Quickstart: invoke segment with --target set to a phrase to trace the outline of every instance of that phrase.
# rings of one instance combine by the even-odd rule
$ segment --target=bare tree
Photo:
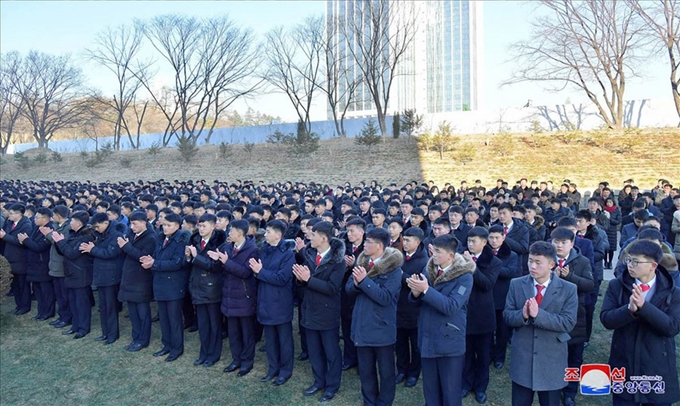
[[[401,73],[400,66],[406,59],[414,39],[419,9],[416,2],[402,2],[386,0],[375,0],[368,2],[357,2],[353,3],[352,15],[346,18],[342,16],[338,22],[347,47],[357,67],[361,72],[364,82],[370,93],[377,112],[379,126],[383,136],[387,135],[386,117],[392,86],[396,77]]]
[[[124,130],[133,144],[132,136],[125,119],[125,113],[135,99],[138,91],[142,86],[139,77],[145,76],[145,72],[148,68],[148,63],[138,62],[134,68],[138,75],[131,73],[132,65],[142,46],[143,34],[139,25],[122,25],[114,29],[108,28],[96,36],[94,48],[85,50],[87,57],[107,69],[115,75],[117,84],[116,92],[111,99],[101,99],[111,105],[116,113],[114,125],[114,139],[113,146],[116,150],[120,149],[120,140]]]
[[[19,72],[14,72],[14,88],[21,97],[24,104],[21,114],[29,121],[33,128],[33,136],[40,147],[47,147],[50,140],[57,131],[72,127],[77,123],[79,116],[85,107],[83,102],[85,95],[81,70],[74,66],[69,55],[55,56],[35,51],[31,51],[17,67]]]
[[[674,101],[679,118],[680,116],[680,2],[677,0],[656,0],[652,2],[648,1],[630,0],[635,11],[639,13],[651,31],[652,35],[657,38],[659,46],[659,51],[668,53],[670,72],[669,78]]]
[[[263,77],[269,84],[287,96],[294,107],[300,121],[304,123],[307,132],[311,132],[310,112],[314,94],[323,76],[324,52],[324,21],[322,16],[309,16],[301,23],[289,30],[279,27],[268,32],[265,37],[264,48],[265,62],[266,66]]]
[[[2,56],[0,60],[0,152],[3,156],[6,154],[10,143],[12,142],[16,125],[21,116],[21,111],[23,107],[23,100],[21,96],[13,85],[13,81],[16,80],[16,74],[20,71],[21,58],[18,52],[11,52]]]
[[[195,144],[202,135],[208,143],[221,114],[235,101],[252,94],[257,90],[261,82],[253,78],[258,59],[254,45],[254,35],[251,30],[241,28],[226,16],[204,19],[200,20],[195,18],[173,15],[157,16],[148,22],[136,22],[163,60],[169,64],[173,74],[173,84],[169,94],[155,92],[148,72],[133,70],[134,74],[149,93],[168,121],[164,138],[164,146],[168,145],[172,137],[188,137]]]
[[[649,37],[644,35],[642,22],[630,3],[620,0],[605,1],[595,0],[563,0],[557,1],[541,0],[539,9],[545,11],[533,23],[533,33],[529,39],[512,45],[510,49],[514,52],[512,59],[519,61],[520,67],[504,85],[522,82],[543,82],[548,90],[560,91],[569,86],[582,90],[597,108],[606,125],[611,128],[622,128],[625,103],[624,96],[628,78],[636,74],[633,68],[649,43]]]

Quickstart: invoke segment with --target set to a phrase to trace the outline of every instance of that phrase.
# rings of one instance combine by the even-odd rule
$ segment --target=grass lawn
[[[198,353],[199,343],[197,333],[186,333],[185,354],[176,362],[166,363],[150,354],[161,348],[159,323],[154,323],[151,347],[133,354],[123,349],[129,342],[130,327],[129,320],[121,315],[121,340],[108,347],[92,340],[99,334],[99,319],[95,307],[93,313],[92,333],[83,339],[75,340],[44,322],[30,320],[35,311],[19,317],[13,315],[13,298],[5,297],[2,301],[0,312],[0,405],[40,405],[63,404],[106,405],[146,404],[155,405],[309,405],[318,403],[318,397],[304,398],[301,393],[312,381],[309,362],[296,362],[294,375],[286,385],[276,387],[258,381],[266,372],[266,360],[264,352],[257,352],[254,371],[240,379],[234,374],[224,374],[222,370],[230,360],[227,340],[225,344],[222,361],[212,368],[194,367],[193,362]],[[488,405],[509,405],[511,392],[507,365],[502,371],[491,368],[491,382],[488,392]],[[607,331],[596,320],[591,345],[585,350],[585,363],[607,363],[611,333]],[[359,379],[355,369],[344,373],[341,389],[331,405],[361,405]],[[420,381],[414,389],[397,386],[395,405],[423,405],[422,386]],[[612,402],[608,396],[585,398],[579,395],[577,403],[587,405],[604,405]],[[464,405],[476,405],[472,395],[464,400]]]

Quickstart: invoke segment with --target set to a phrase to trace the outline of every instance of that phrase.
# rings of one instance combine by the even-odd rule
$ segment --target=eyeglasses
[[[654,263],[654,261],[640,261],[627,257],[624,261],[626,265],[629,265],[633,267],[637,267],[639,264],[648,263]]]

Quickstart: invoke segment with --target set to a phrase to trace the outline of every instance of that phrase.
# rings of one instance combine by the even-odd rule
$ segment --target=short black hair
[[[95,213],[91,218],[90,223],[94,225],[95,224],[100,224],[105,222],[109,222],[109,219],[106,213]]]
[[[647,227],[649,228],[642,228],[647,226],[644,226],[638,231],[637,238],[639,240],[652,240],[661,242],[665,242],[665,239],[659,230],[652,226]]]
[[[575,237],[575,233],[565,227],[558,227],[552,231],[550,235],[553,240],[568,240],[573,242]]]
[[[129,218],[130,222],[135,221],[140,221],[145,222],[147,221],[147,217],[145,212],[141,211],[135,211],[131,213]],[[166,215],[166,219],[167,221],[167,217]]]
[[[589,222],[591,221],[592,217],[592,215],[590,211],[586,209],[582,209],[575,213],[575,218],[578,219],[584,219]]]
[[[82,210],[84,211],[77,211],[72,214],[71,218],[76,220],[83,224],[83,225],[87,225],[89,221],[90,217],[88,213],[89,212]]]
[[[36,214],[41,214],[39,215],[46,216],[49,220],[52,216],[52,210],[48,209],[50,208],[43,207],[39,207],[36,211]]]
[[[403,232],[403,236],[406,237],[414,237],[421,241],[423,240],[425,236],[423,230],[419,227],[411,227],[409,228]]]
[[[164,217],[165,222],[175,223],[176,224],[181,225],[182,219],[178,214],[173,213],[169,213]]]
[[[375,227],[367,231],[366,235],[366,239],[370,239],[381,244],[383,249],[389,246],[390,240],[389,233],[383,228],[379,227]]]
[[[451,206],[448,211],[450,213],[457,213],[463,215],[465,214],[465,211],[463,207],[458,205],[453,205],[455,206]]]
[[[312,227],[312,231],[318,234],[322,234],[330,241],[334,237],[333,232],[333,226],[330,222],[324,221],[317,221]],[[309,220],[310,224],[313,220],[319,220],[316,218]]]
[[[495,224],[488,229],[488,233],[491,234],[491,233],[504,234],[504,229],[501,225]]]
[[[483,227],[476,226],[471,229],[468,233],[468,238],[473,237],[478,237],[484,240],[488,240],[489,232]]]
[[[231,223],[231,228],[234,229],[240,230],[243,234],[244,236],[248,234],[249,224],[248,220],[240,219],[236,220]]]
[[[24,213],[25,215],[26,207],[24,204],[20,203],[15,203],[8,207],[8,210],[13,211],[19,212],[23,215]]]
[[[576,222],[575,218],[569,216],[565,216],[565,217],[560,218],[557,223],[558,228],[559,227],[576,227]]]
[[[69,212],[69,208],[64,205],[56,205],[53,210],[53,214],[56,214],[63,218],[68,218]]]
[[[348,220],[346,224],[346,229],[350,226],[356,226],[362,229],[363,230],[365,230],[366,226],[366,222],[362,219],[358,217],[353,217]]]
[[[506,210],[507,210],[511,212],[513,211],[513,206],[509,203],[504,203],[500,205],[498,209],[499,211]]]
[[[286,231],[287,230],[287,226],[283,221],[276,219],[269,221],[265,227],[273,229],[279,232],[283,235]]]
[[[199,219],[198,218],[198,223],[208,222],[214,225],[216,222],[216,216],[212,214],[208,213],[204,213],[206,214],[201,215]]]
[[[645,220],[646,222],[649,217],[649,213],[645,210],[641,210],[634,212],[633,217],[634,220],[640,220],[644,222]]]
[[[630,244],[628,248],[628,255],[640,255],[653,260],[654,262],[659,263],[663,256],[663,252],[660,246],[652,241],[646,240],[637,240]]]
[[[529,251],[529,255],[542,256],[547,258],[553,262],[556,256],[556,251],[553,245],[547,242],[543,241],[537,241],[530,246]]]
[[[458,239],[454,236],[450,234],[446,234],[435,238],[432,240],[432,244],[434,247],[441,248],[449,252],[456,253],[459,245]]]

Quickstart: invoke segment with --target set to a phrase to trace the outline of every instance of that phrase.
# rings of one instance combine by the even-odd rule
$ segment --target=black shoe
[[[103,341],[107,340],[107,337],[104,335],[102,335],[94,339],[94,341]]]
[[[500,370],[501,369],[504,367],[504,362],[502,362],[498,361],[494,363],[494,366],[495,368]]]
[[[313,385],[303,391],[303,395],[306,396],[311,396],[322,390],[323,388]]]
[[[575,406],[575,402],[573,398],[565,396],[564,401],[564,406]]]
[[[261,383],[262,382],[266,382],[270,381],[276,377],[277,375],[272,374],[268,374],[260,378]]]
[[[203,363],[203,367],[207,368],[211,367],[215,365],[216,361],[214,361],[208,360]]]
[[[85,337],[86,334],[78,333],[76,333],[73,338],[76,339],[80,339],[84,337]]]
[[[157,322],[161,319],[159,319],[159,316],[158,314],[150,320],[153,322]]]
[[[308,353],[303,351],[303,352],[299,353],[301,354],[296,358],[300,361],[304,361],[309,359]]]
[[[237,374],[238,377],[242,377],[248,374],[252,369],[252,368],[248,369],[244,369],[246,370],[241,369]]]
[[[74,334],[76,331],[72,329],[69,329],[61,332],[62,335],[67,335]]]
[[[112,344],[118,340],[116,339],[112,339],[114,340],[107,340],[102,344],[107,345],[108,345]]]
[[[286,383],[287,382],[289,378],[283,377],[278,377],[273,383],[274,386],[280,386]]]
[[[146,347],[147,346],[137,343],[132,343],[127,347],[127,351],[134,352],[140,351],[142,349]]]
[[[320,398],[320,402],[327,402],[333,399],[334,398],[334,394],[330,393],[324,393],[322,397]]]
[[[61,321],[53,325],[56,328],[63,328],[70,324],[63,321]]]
[[[468,397],[468,395],[470,391],[466,389],[462,389],[461,394],[461,398],[465,398],[467,395]]]
[[[476,392],[475,395],[475,399],[477,402],[478,403],[482,404],[486,402],[487,398],[487,396],[485,392]]]
[[[188,332],[194,332],[198,331],[198,327],[196,326],[191,326],[190,328],[189,326]]]
[[[172,355],[174,354],[169,355],[165,360],[165,362],[172,362],[178,359],[182,354],[180,353],[181,354]]]
[[[414,377],[410,377],[406,379],[404,386],[408,388],[413,387],[417,384],[418,379]]]
[[[205,364],[205,359],[201,358],[197,358],[199,359],[196,359],[193,363],[194,366],[198,366],[203,364],[204,362]]]
[[[357,365],[344,364],[343,362],[342,367],[342,371],[346,371],[356,366]]]
[[[231,364],[224,368],[223,372],[228,373],[233,372],[238,369],[240,368],[240,366],[234,363],[231,363]]]
[[[18,316],[28,313],[30,310],[25,309],[23,310],[16,310],[14,314]]]
[[[164,348],[158,351],[153,354],[154,357],[158,357],[166,355],[170,353],[170,350]]]
[[[49,325],[55,326],[63,321],[60,320],[58,319],[56,320],[55,320],[49,323]]]
[[[402,373],[400,373],[396,375],[395,379],[395,383],[398,384],[402,383],[404,381],[405,377],[406,376]]]
[[[30,318],[33,320],[37,320],[41,317],[38,315],[36,315]]]
[[[259,347],[258,350],[260,352],[266,352],[266,345],[263,345]]]

